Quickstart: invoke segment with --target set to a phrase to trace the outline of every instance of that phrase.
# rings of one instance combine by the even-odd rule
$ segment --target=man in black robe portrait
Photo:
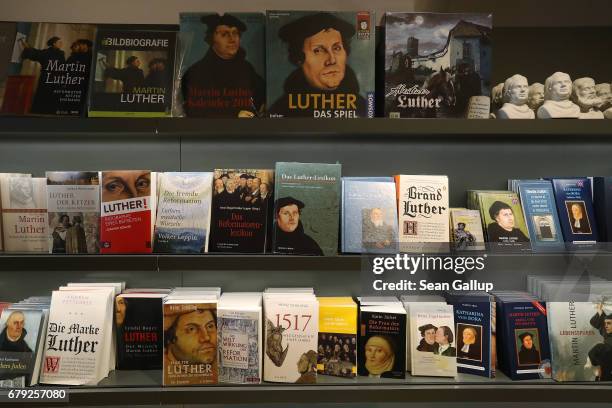
[[[149,71],[147,75],[144,80],[144,87],[165,88],[169,83],[170,85],[168,71],[166,68],[166,60],[162,58],[155,58],[148,63]]]
[[[540,364],[541,360],[539,350],[535,346],[533,340],[533,335],[528,332],[524,332],[519,335],[519,339],[520,339],[522,343],[518,355],[518,361],[519,365],[529,365]]]
[[[500,243],[529,242],[529,238],[518,228],[515,227],[515,217],[511,206],[504,202],[500,201],[496,201],[489,207],[489,215],[495,222],[488,224],[487,229],[488,237],[490,242]]]
[[[322,12],[315,14],[304,16],[281,27],[278,33],[281,40],[287,43],[290,63],[298,67],[286,79],[284,83],[284,94],[268,109],[271,115],[313,117],[315,109],[313,102],[307,108],[297,109],[289,109],[289,94],[297,95],[320,94],[322,98],[334,94],[351,94],[355,96],[356,112],[365,112],[366,101],[359,93],[359,84],[356,74],[346,62],[350,53],[350,42],[356,31],[353,25],[329,13]]]
[[[138,88],[143,86],[145,80],[143,71],[140,67],[141,63],[140,59],[136,56],[131,56],[126,59],[126,66],[122,68],[107,67],[104,72],[105,77],[108,77],[122,82],[122,93],[135,93],[133,88]]]
[[[275,246],[274,251],[278,253],[308,255],[324,255],[316,241],[304,232],[304,228],[300,219],[301,211],[305,206],[303,202],[292,197],[283,197],[275,201]]]
[[[242,21],[230,14],[221,15],[213,14],[202,17],[201,21],[207,26],[205,41],[210,47],[204,57],[189,67],[184,74],[181,81],[181,87],[184,104],[184,111],[187,117],[252,117],[262,115],[265,105],[265,81],[255,70],[251,63],[246,60],[246,52],[241,46],[240,40],[247,27]]]
[[[25,327],[25,317],[22,311],[14,311],[8,316],[5,327],[0,334],[0,351],[13,352],[33,352],[25,341],[25,338],[27,334]]]

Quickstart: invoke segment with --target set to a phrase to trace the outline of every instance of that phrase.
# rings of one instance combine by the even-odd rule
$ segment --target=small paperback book
[[[392,177],[368,178],[342,177],[342,216],[341,225],[342,253],[396,253],[398,249],[398,236],[397,203],[395,196],[395,185]]]
[[[433,252],[448,250],[449,236],[449,185],[447,176],[411,175],[396,175],[395,180],[398,205],[400,252],[407,252],[422,251]]]
[[[273,243],[273,249],[274,253],[302,255],[336,255],[338,248],[339,210],[341,175],[341,164],[300,163],[278,162],[276,168]]]
[[[319,11],[268,11],[266,24],[267,34],[267,95],[269,116],[273,118],[294,117],[327,118],[343,118],[374,117],[375,109],[375,63],[375,30],[376,22],[374,12],[366,11],[323,12]]]
[[[208,245],[211,205],[212,173],[208,172],[195,173],[183,172],[167,172],[158,174],[159,182],[159,193],[154,238],[154,252],[161,253],[202,253],[207,252]]]
[[[100,193],[99,172],[54,172],[46,172],[47,184],[47,195],[49,226],[49,248],[51,253],[99,253]]]
[[[89,105],[89,117],[163,117],[171,115],[174,84],[174,69],[177,32],[169,30],[154,31],[139,29],[135,26],[115,29],[100,27],[97,31],[95,41],[95,73],[92,77]]]
[[[218,309],[218,320],[219,342],[218,346],[219,370],[219,383],[247,384],[260,383],[263,375],[262,369],[263,364],[262,307],[262,293],[250,293],[226,292],[221,297]]]
[[[155,173],[148,170],[121,170],[117,171],[101,171],[101,212],[100,235],[100,253],[151,253],[156,204],[157,177]]]
[[[357,318],[358,312],[357,305],[351,297],[319,297],[319,328],[317,370],[318,374],[322,374],[343,377],[355,377],[357,372]]]
[[[557,208],[565,242],[576,244],[590,244],[599,241],[597,226],[595,219],[595,213],[592,200],[591,179],[584,177],[582,178],[552,179]]]
[[[264,115],[266,98],[265,69],[265,17],[263,13],[245,13],[180,13],[180,34],[184,49],[184,58],[180,67],[181,79],[181,92],[184,114],[188,117],[245,118],[260,117]]]
[[[317,299],[312,293],[287,292],[271,293],[264,293],[265,344],[264,369],[264,380],[269,382],[292,383],[316,383],[317,375],[317,358],[319,311]]]
[[[264,253],[268,243],[269,227],[270,223],[269,218],[273,204],[274,171],[270,170],[258,169],[215,169],[213,183],[211,233],[209,252],[242,253]]]
[[[453,244],[453,248],[460,251],[467,250],[485,250],[485,243],[480,214],[478,210],[471,210],[463,208],[450,208],[451,238]]]

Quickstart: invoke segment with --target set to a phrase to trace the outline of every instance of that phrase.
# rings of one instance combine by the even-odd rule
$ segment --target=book
[[[225,13],[221,15],[214,13],[180,13],[180,33],[185,55],[180,68],[181,77],[180,81],[183,111],[186,117],[260,117],[264,115],[266,98],[265,67],[265,16],[261,13]]]
[[[116,354],[116,368],[123,370],[162,370],[163,362],[163,300],[165,293],[154,294],[150,293],[124,293],[115,297],[115,320],[117,353]]]
[[[10,69],[11,74],[8,78],[2,112],[12,114],[59,115],[78,116],[84,115],[90,76],[92,55],[92,43],[96,26],[89,24],[75,24],[36,22],[28,23],[22,21],[18,24],[12,53]]]
[[[210,228],[212,173],[208,172],[195,173],[183,172],[166,172],[158,174],[159,182],[159,193],[154,238],[154,252],[161,253],[200,253],[207,252]]]
[[[343,177],[342,181],[341,250],[346,253],[396,253],[398,248],[397,202],[395,198],[395,186],[393,178],[368,179],[348,177]]]
[[[214,384],[218,383],[218,369],[217,346],[218,342],[217,323],[217,298],[206,294],[206,292],[197,292],[178,297],[171,294],[165,299],[163,307],[164,322],[163,386],[176,386]]]
[[[357,371],[360,376],[366,376],[374,378],[405,378],[406,366],[406,313],[401,302],[395,298],[394,302],[368,302],[361,298],[359,306],[359,326],[357,351]]]
[[[2,211],[2,187],[1,189],[2,181],[3,179],[7,179],[9,177],[31,177],[31,175],[30,174],[18,173],[0,173],[0,252],[4,251],[3,236],[3,227],[2,218],[3,220]]]
[[[411,175],[395,175],[396,193],[398,204],[399,231],[400,251],[404,252],[419,251],[433,251],[448,250],[449,234],[449,189],[447,176]]]
[[[157,180],[156,173],[148,170],[121,170],[117,171],[101,171],[101,209],[100,232],[100,253],[151,253],[153,233],[156,210],[156,200]]]
[[[531,240],[531,246],[534,251],[561,251],[565,249],[564,243],[556,207],[552,184],[546,180],[519,180],[517,183],[517,188],[525,216],[526,222]]]
[[[263,300],[264,307],[265,331],[264,381],[286,383],[316,383],[317,373],[317,346],[319,317],[318,316],[318,303],[314,294],[306,293],[264,293]]]
[[[411,12],[386,12],[384,22],[384,116],[392,118],[438,118],[467,117],[470,104],[491,95],[492,51],[492,15],[475,13],[433,13]]]
[[[211,235],[209,248],[210,252],[241,253],[264,253],[268,245],[269,226],[273,203],[274,171],[262,169],[215,169],[213,182],[212,205]]]
[[[5,252],[48,252],[48,231],[49,227],[47,215],[46,178],[35,178],[19,176],[15,177],[0,177],[0,185],[2,205],[2,213],[3,243]]]
[[[47,200],[49,224],[49,249],[51,253],[99,253],[100,197],[100,181],[98,172],[64,172],[54,171],[46,172],[47,186]]]
[[[318,297],[319,307],[319,327],[317,357],[317,373],[342,377],[355,377],[357,372],[357,321],[358,313],[357,304],[349,297]]]
[[[612,177],[594,177],[593,182],[593,202],[599,237],[601,242],[608,242],[612,241],[612,216],[609,216],[611,210],[612,200]]]
[[[268,11],[266,24],[267,34],[267,95],[269,116],[273,118],[291,117],[336,118],[374,117],[375,109],[375,63],[375,13],[370,11],[349,12],[323,11]]]
[[[560,222],[562,229],[565,242],[583,244],[593,243],[599,241],[597,226],[594,211],[592,198],[591,181],[585,177],[579,178],[552,179],[552,183]]]
[[[419,375],[426,376],[457,377],[457,348],[453,306],[441,304],[437,306],[415,302],[411,305],[409,311],[411,343],[411,374],[415,376]]]
[[[0,22],[0,108],[2,107],[5,93],[7,79],[10,72],[10,62],[17,31],[17,23],[13,22]]]
[[[171,117],[172,103],[174,92],[174,72],[177,37],[176,31],[160,29],[154,30],[132,26],[106,27],[100,26],[96,32],[95,43],[95,58],[94,73],[92,77],[88,113],[90,117]]]
[[[339,212],[341,169],[341,164],[296,163],[284,162],[277,162],[276,167],[273,238],[273,249],[274,253],[305,255],[336,255],[338,247]]]
[[[485,250],[485,242],[480,214],[478,210],[473,210],[462,208],[450,208],[449,212],[450,214],[451,240],[453,243],[453,248],[457,250]]]
[[[251,293],[225,292],[219,302],[218,313],[219,349],[219,383],[249,384],[262,382],[263,372],[262,299],[261,293]]]

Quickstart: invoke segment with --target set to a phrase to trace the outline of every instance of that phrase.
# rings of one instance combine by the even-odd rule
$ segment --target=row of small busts
[[[577,79],[573,82],[567,73],[557,72],[546,79],[545,84],[537,83],[529,84],[526,77],[516,74],[492,88],[492,98],[491,117],[501,119],[543,119],[566,118],[593,119],[612,119],[612,95],[610,83],[601,83],[596,85],[592,78],[586,77]]]

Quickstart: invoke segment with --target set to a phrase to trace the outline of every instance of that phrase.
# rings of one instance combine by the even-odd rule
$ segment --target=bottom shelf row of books
[[[612,381],[612,305],[605,293],[611,293],[612,283],[594,278],[587,284],[572,285],[571,292],[589,292],[588,301],[551,301],[551,291],[568,291],[568,284],[558,277],[537,277],[529,276],[526,291],[446,292],[436,295],[385,297],[317,297],[312,288],[269,288],[262,292],[221,292],[221,288],[181,287],[171,289],[125,288],[125,283],[70,283],[53,291],[51,296],[31,297],[13,304],[4,303],[0,319],[0,388],[31,386],[37,384],[96,385],[113,370],[160,370],[164,387],[223,383],[248,384],[263,382],[316,383],[318,375],[343,377],[350,381],[357,376],[403,379],[408,371],[414,376],[455,377],[460,372],[493,379],[497,368],[512,380],[551,378],[558,381]]]

